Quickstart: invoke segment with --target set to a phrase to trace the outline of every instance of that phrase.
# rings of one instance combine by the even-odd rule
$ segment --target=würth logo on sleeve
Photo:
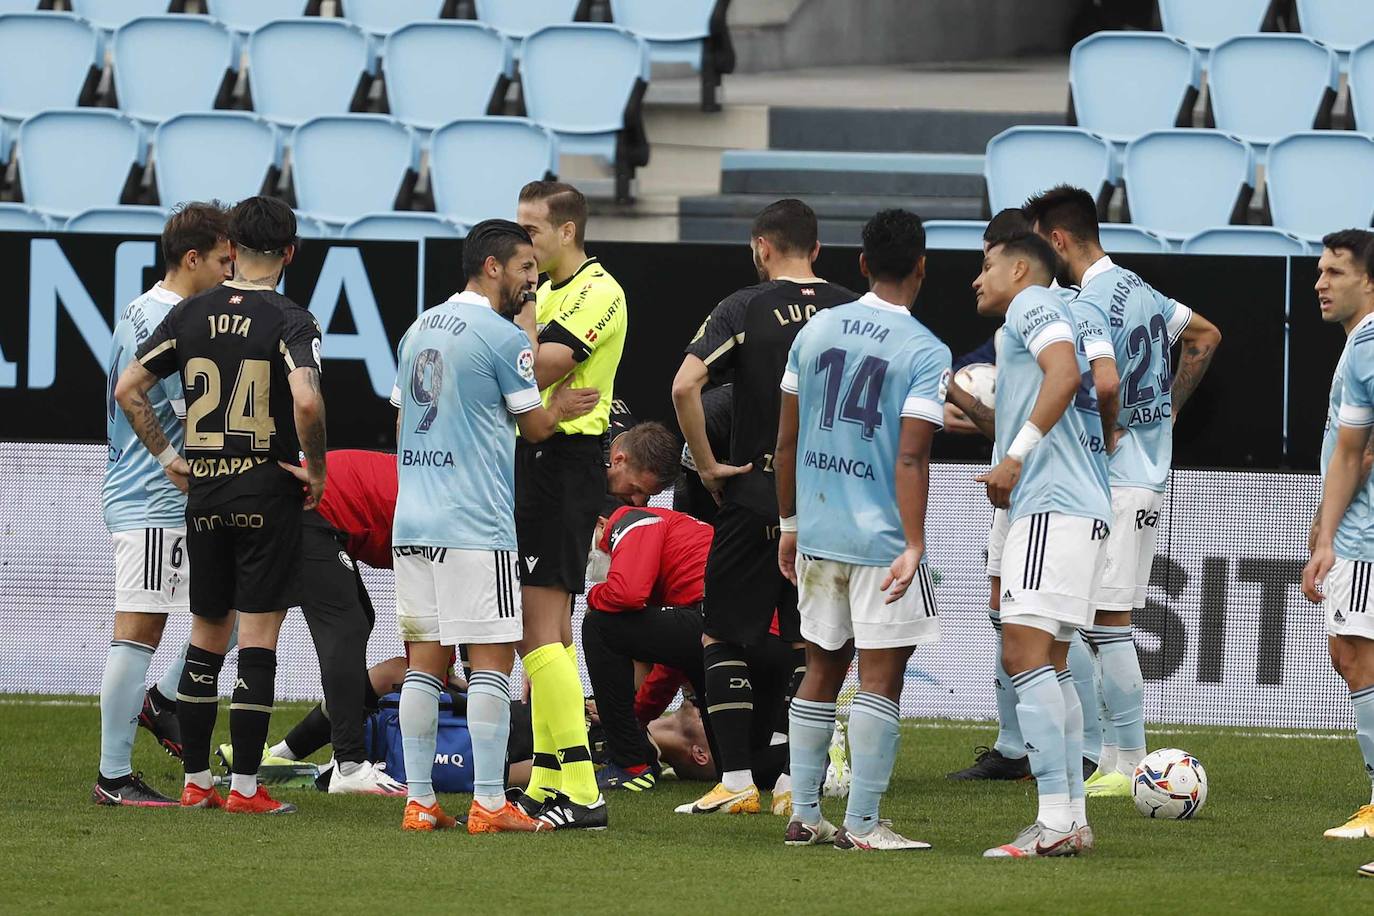
[[[587,342],[595,342],[598,337],[597,329],[588,329],[585,334],[584,337]]]

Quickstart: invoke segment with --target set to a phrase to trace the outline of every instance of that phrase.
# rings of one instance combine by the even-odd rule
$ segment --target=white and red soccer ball
[[[1207,776],[1201,762],[1183,750],[1169,748],[1155,751],[1147,755],[1135,770],[1132,786],[1132,794],[1137,809],[1144,815],[1151,818],[1186,819],[1193,818],[1206,802],[1208,790]]]

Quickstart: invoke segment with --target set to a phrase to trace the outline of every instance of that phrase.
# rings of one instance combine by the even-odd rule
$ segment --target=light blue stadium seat
[[[1374,4],[1365,0],[1297,0],[1298,19],[1303,33],[1326,44],[1339,52],[1347,54],[1362,44],[1374,40]]]
[[[558,141],[552,132],[524,118],[489,117],[456,121],[439,129],[432,137],[429,166],[436,211],[457,222],[472,225],[488,218],[514,218],[519,191],[526,183],[556,174],[558,155]]]
[[[469,228],[435,213],[419,212],[391,212],[370,214],[355,220],[345,226],[341,234],[343,238],[363,240],[418,241],[428,238],[463,238]]]
[[[1201,83],[1201,56],[1179,39],[1156,32],[1100,32],[1081,41],[1072,49],[1070,60],[1071,109],[1076,124],[1122,145],[1149,130],[1190,126]]]
[[[32,12],[38,11],[40,0],[0,0],[0,14]]]
[[[1374,132],[1374,40],[1359,47],[1352,53],[1349,64],[1348,80],[1350,101],[1350,109],[1356,129],[1366,132]]]
[[[571,23],[582,4],[582,0],[475,0],[477,19],[495,28],[513,39],[522,39],[545,26]]]
[[[172,4],[170,0],[71,0],[70,7],[75,14],[89,21],[96,27],[108,32],[114,31],[135,18],[146,16],[160,15],[168,13]]]
[[[102,233],[132,236],[161,236],[170,211],[154,206],[131,206],[92,208],[77,214],[66,221],[64,228],[66,232]]]
[[[206,8],[209,15],[223,22],[230,28],[242,34],[247,34],[276,19],[305,16],[310,0],[206,0]]]
[[[89,208],[118,205],[140,177],[147,158],[144,133],[137,121],[110,109],[90,109],[48,110],[24,121],[19,130],[20,175],[24,201],[52,216],[66,218]]]
[[[358,27],[342,19],[310,18],[271,21],[251,34],[248,41],[249,83],[255,110],[269,120],[287,126],[296,126],[315,116],[342,114],[359,107],[375,68],[371,39]]]
[[[1183,40],[1193,47],[1206,50],[1233,36],[1260,32],[1267,23],[1273,0],[1159,0],[1158,6],[1164,32]]]
[[[528,117],[558,134],[561,154],[597,156],[615,168],[617,201],[630,202],[634,168],[648,164],[649,146],[643,130],[642,99],[648,83],[650,67],[646,43],[632,33],[617,26],[591,23],[546,27],[524,39],[521,63],[521,80]],[[579,60],[582,65],[574,69],[567,66],[569,60]]]
[[[320,220],[299,210],[294,211],[297,221],[297,233],[300,238],[309,239],[328,239],[336,236],[332,227]]]
[[[1171,250],[1168,241],[1158,234],[1139,225],[1101,223],[1099,227],[1100,244],[1108,253],[1133,254],[1165,253]]]
[[[1317,240],[1333,230],[1355,227],[1368,228],[1374,220],[1374,136],[1342,131],[1309,131],[1285,138],[1271,146],[1266,177],[1269,206],[1274,226],[1308,240]]]
[[[444,8],[446,0],[344,0],[341,15],[373,35],[384,36],[410,23],[432,20],[438,20]]]
[[[668,5],[657,0],[609,0],[614,22],[628,29],[647,41],[652,63],[689,64],[702,74],[702,105],[704,110],[719,110],[718,89],[722,75],[734,69],[734,57],[725,24],[727,0],[676,0]]]
[[[1079,127],[1013,127],[992,138],[987,145],[985,173],[989,203],[993,214],[1009,207],[1019,207],[1030,197],[1057,185],[1068,184],[1084,188],[1098,200],[1100,206],[1106,201],[1116,180],[1111,142]]]
[[[500,32],[481,23],[466,21],[442,21],[411,24],[396,30],[386,38],[382,61],[388,105],[392,115],[410,126],[428,132],[458,118],[468,118],[499,113],[514,72],[513,46]]]
[[[1123,176],[1131,221],[1168,239],[1182,239],[1213,226],[1242,222],[1254,189],[1256,168],[1254,150],[1240,139],[1221,131],[1201,129],[1172,129],[1147,133],[1127,146],[1124,159]]]
[[[1304,241],[1296,236],[1273,227],[1261,226],[1222,226],[1204,230],[1184,241],[1182,251],[1187,254],[1251,256],[1304,256],[1312,253],[1311,247]]]
[[[231,204],[244,198],[257,195],[275,186],[282,166],[282,143],[280,134],[273,125],[251,112],[224,112],[189,113],[171,118],[156,129],[154,136],[155,177],[159,201],[168,207],[184,201],[219,199]]]
[[[208,17],[184,15],[166,15],[138,18],[119,28],[112,39],[114,84],[120,109],[143,122],[157,123],[184,112],[208,110],[228,105],[238,71],[240,51],[238,38],[222,24]]]
[[[67,13],[7,14],[0,19],[0,118],[19,121],[45,110],[92,103],[103,66],[103,45],[100,33],[84,20]]]
[[[1219,43],[1211,52],[1209,68],[1209,97],[1216,127],[1263,147],[1290,133],[1329,126],[1339,80],[1339,64],[1335,52],[1305,35],[1267,34],[1235,37]]]
[[[339,226],[369,213],[390,210],[407,203],[418,173],[420,149],[412,130],[390,116],[371,114],[315,117],[296,128],[292,138],[292,170],[298,208],[327,223]]]
[[[10,202],[0,203],[0,231],[13,232],[45,232],[53,229],[53,222],[43,213],[25,204]]]
[[[926,249],[943,250],[982,250],[983,236],[987,226],[986,222],[975,220],[930,220],[923,223],[926,235]]]

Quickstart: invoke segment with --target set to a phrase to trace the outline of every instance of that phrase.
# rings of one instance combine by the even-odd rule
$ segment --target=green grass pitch
[[[647,794],[617,792],[611,798],[611,829],[603,833],[470,837],[464,832],[408,836],[399,831],[402,803],[394,799],[333,797],[306,790],[280,790],[278,796],[298,803],[301,813],[282,819],[235,817],[220,812],[97,808],[88,799],[98,757],[99,710],[92,698],[51,706],[53,698],[0,697],[0,912],[254,913],[457,912],[480,913],[928,913],[1374,912],[1374,880],[1356,878],[1355,869],[1374,858],[1374,841],[1325,841],[1322,830],[1344,820],[1370,792],[1353,738],[1277,737],[1215,728],[1151,734],[1151,747],[1180,746],[1200,757],[1209,772],[1211,797],[1198,819],[1188,822],[1153,822],[1138,815],[1129,799],[1089,802],[1099,848],[1084,859],[985,862],[982,849],[1007,840],[1034,816],[1034,784],[950,784],[943,774],[969,762],[974,744],[991,743],[992,728],[979,723],[907,722],[893,784],[882,811],[902,833],[934,843],[933,851],[868,855],[782,846],[783,819],[769,815],[686,817],[671,812],[703,787],[669,780]],[[153,785],[171,794],[180,784],[180,769],[140,731],[134,761]],[[274,739],[305,710],[303,706],[281,706],[273,726]],[[449,812],[466,811],[466,796],[444,797]],[[824,803],[832,821],[841,817],[843,801]]]

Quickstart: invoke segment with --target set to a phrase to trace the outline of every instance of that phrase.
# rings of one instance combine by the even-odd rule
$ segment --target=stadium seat
[[[1103,137],[1078,127],[1013,127],[992,138],[987,145],[985,176],[990,207],[993,214],[1009,207],[1019,207],[1030,197],[1054,186],[1067,183],[1086,189],[1099,201],[1099,210],[1104,208],[1116,181],[1112,145]]]
[[[1126,254],[1163,253],[1170,251],[1170,244],[1157,233],[1136,225],[1103,223],[1099,227],[1100,243],[1106,252]]]
[[[1164,32],[1176,37],[1196,48],[1206,50],[1231,37],[1259,32],[1272,23],[1270,13],[1274,0],[1159,0],[1158,7]]]
[[[72,12],[85,19],[98,28],[108,32],[116,30],[135,18],[146,16],[162,15],[168,13],[172,5],[171,0],[71,0],[70,4]]]
[[[103,49],[100,34],[82,19],[68,13],[43,12],[0,16],[0,118],[18,121],[46,110],[93,103],[103,67]]]
[[[206,12],[240,34],[251,33],[269,22],[278,19],[305,16],[310,0],[206,0]]]
[[[1284,138],[1271,146],[1266,177],[1269,209],[1275,226],[1307,240],[1316,240],[1336,229],[1355,227],[1365,228],[1374,223],[1374,137],[1343,131],[1310,131]]]
[[[508,87],[515,76],[512,44],[498,31],[478,22],[444,21],[416,23],[397,29],[386,38],[382,62],[389,113],[414,128],[428,132],[458,118],[469,118],[501,112]]]
[[[9,202],[0,203],[0,231],[13,232],[39,232],[50,231],[53,227],[52,221],[41,212],[25,204]]]
[[[558,134],[561,154],[596,156],[614,167],[616,201],[631,202],[631,183],[635,168],[648,164],[649,148],[643,125],[642,100],[648,83],[650,67],[646,43],[630,32],[617,26],[600,24],[578,24],[543,28],[524,39],[521,66],[521,80],[528,117]],[[568,60],[579,60],[583,66],[569,69]]]
[[[154,134],[154,172],[159,201],[166,207],[185,201],[219,199],[232,203],[247,197],[269,192],[276,184],[282,167],[282,144],[280,135],[273,125],[250,112],[207,112],[179,115],[159,125]]]
[[[93,207],[116,206],[135,191],[147,158],[144,132],[136,121],[114,110],[94,109],[47,110],[23,122],[19,131],[20,178],[24,202],[52,216],[66,218]]]
[[[38,11],[41,0],[0,0],[0,14],[34,12]]]
[[[160,236],[170,212],[156,206],[121,206],[94,208],[84,211],[67,220],[63,230],[69,232],[102,233],[136,236]]]
[[[342,238],[365,240],[418,241],[428,238],[461,238],[467,234],[467,227],[434,213],[420,212],[392,212],[366,215],[347,224],[342,231]]]
[[[334,237],[335,233],[329,226],[320,220],[298,210],[294,211],[297,221],[297,233],[300,238],[311,239],[325,239]]]
[[[1123,179],[1131,222],[1169,239],[1180,240],[1206,228],[1231,223],[1242,223],[1255,187],[1255,154],[1251,147],[1239,139],[1221,131],[1201,129],[1151,131],[1126,146],[1123,168]]]
[[[710,111],[719,110],[718,88],[721,82],[721,74],[733,72],[735,60],[726,22],[728,0],[677,0],[669,5],[656,0],[609,0],[613,21],[647,41],[652,63],[691,64],[702,76],[702,109]]]
[[[1374,40],[1357,48],[1351,55],[1348,76],[1350,113],[1356,129],[1365,132],[1374,132]]]
[[[1347,54],[1359,46],[1374,39],[1374,4],[1364,0],[1297,0],[1296,6],[1302,33],[1326,44],[1342,54]]]
[[[1182,251],[1187,254],[1252,256],[1256,255],[1297,256],[1308,255],[1312,253],[1308,244],[1298,237],[1273,227],[1257,226],[1224,226],[1204,230],[1184,241]]]
[[[344,0],[342,7],[342,16],[373,35],[384,36],[408,24],[428,20],[439,20],[447,0]]]
[[[1299,35],[1274,34],[1242,36],[1223,41],[1212,50],[1209,68],[1209,106],[1215,127],[1263,147],[1292,132],[1329,127],[1339,81],[1339,64],[1334,52],[1315,40]]]
[[[272,21],[251,34],[248,41],[249,83],[254,109],[265,118],[282,125],[294,127],[315,116],[341,114],[361,108],[375,68],[370,38],[357,26],[339,19],[312,18]]]
[[[157,123],[185,112],[227,107],[236,81],[240,54],[238,38],[223,25],[208,17],[184,15],[164,15],[138,18],[117,29],[112,42],[115,93],[122,111],[146,123]],[[169,70],[175,72],[175,78],[169,78]]]
[[[436,211],[453,220],[470,225],[491,217],[514,218],[519,190],[529,181],[543,179],[555,175],[558,158],[558,141],[552,132],[526,119],[502,117],[490,117],[480,119],[460,120],[440,128],[432,137],[430,153],[430,180]]]
[[[514,39],[522,39],[545,26],[571,23],[584,5],[584,0],[475,0],[476,18]]]
[[[1191,126],[1193,109],[1201,87],[1201,55],[1177,38],[1159,33],[1142,32],[1100,32],[1080,41],[1072,50],[1070,58],[1070,122],[1122,145],[1149,130]]]
[[[923,223],[926,235],[926,249],[949,250],[982,250],[983,236],[987,226],[985,222],[977,220],[930,220]]]
[[[292,174],[298,208],[327,223],[341,225],[367,214],[407,206],[417,177],[420,151],[414,133],[400,122],[385,115],[363,114],[313,118],[296,128],[292,140]]]

